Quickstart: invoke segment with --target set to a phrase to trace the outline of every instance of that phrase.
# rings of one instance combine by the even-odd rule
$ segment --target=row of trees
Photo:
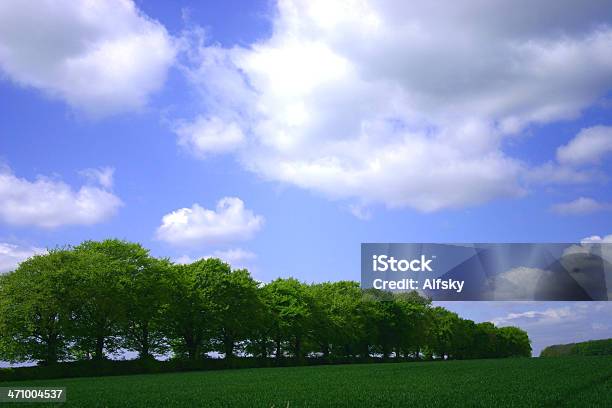
[[[52,250],[24,261],[15,271],[0,276],[0,360],[19,361],[39,361],[45,365],[68,360],[106,359],[124,351],[135,351],[142,359],[171,354],[175,358],[198,360],[214,351],[228,359],[248,356],[261,358],[294,359],[298,362],[308,357],[333,359],[406,358],[486,358],[531,355],[531,348],[527,333],[515,327],[497,328],[489,322],[476,324],[440,307],[434,307],[416,292],[395,294],[374,290],[362,291],[356,282],[346,281],[306,285],[293,278],[276,280],[264,285],[255,281],[246,269],[235,269],[218,259],[205,259],[189,264],[174,264],[167,259],[154,258],[139,244],[116,240],[87,241],[75,247]]]

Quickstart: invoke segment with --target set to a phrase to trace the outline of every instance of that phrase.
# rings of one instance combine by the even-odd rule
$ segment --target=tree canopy
[[[37,361],[42,364],[53,364],[59,361],[109,359],[125,351],[135,352],[142,360],[164,355],[179,359],[196,360],[213,356],[231,359],[247,357],[282,360],[293,359],[298,364],[307,358],[349,361],[361,361],[373,358],[390,359],[462,359],[531,356],[531,347],[527,333],[516,327],[495,327],[491,322],[476,323],[440,307],[436,307],[416,292],[392,293],[375,290],[361,290],[357,282],[345,281],[307,284],[292,278],[280,278],[266,284],[255,281],[246,269],[233,269],[227,263],[215,258],[204,259],[188,264],[175,264],[166,259],[155,258],[139,244],[113,239],[102,241],[86,241],[75,247],[55,249],[22,262],[16,270],[0,276],[0,359],[16,362]]]

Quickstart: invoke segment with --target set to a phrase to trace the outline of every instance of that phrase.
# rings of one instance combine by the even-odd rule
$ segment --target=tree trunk
[[[295,336],[295,355],[294,357],[296,361],[298,363],[302,361],[302,355],[301,357],[302,352],[301,347],[301,337],[299,336]]]
[[[104,346],[104,336],[97,336],[96,339],[96,343],[94,355],[94,360],[103,360],[104,358],[104,352],[103,354]]]
[[[140,355],[139,357],[142,359],[145,359],[150,357],[150,353],[149,348],[150,350],[148,325],[144,324],[142,328],[141,346]]]
[[[46,365],[51,365],[56,364],[58,360],[57,351],[57,335],[50,334],[47,339],[46,350],[46,355],[44,363]]]
[[[384,361],[388,360],[389,354],[390,353],[389,348],[387,344],[382,344],[382,348],[383,360]]]
[[[278,338],[275,340],[276,346],[276,355],[275,357],[278,363],[280,361],[282,353],[281,344],[281,340],[282,339]]]
[[[199,360],[200,356],[200,347],[196,344],[188,344],[187,347],[188,358],[193,361]]]
[[[366,361],[370,358],[369,351],[369,345],[366,343],[365,342],[362,346],[362,358],[365,362]]]
[[[322,350],[324,358],[327,360],[329,360],[330,354],[330,350],[329,343],[325,342],[327,343],[323,344]]]
[[[267,342],[267,338],[264,337],[259,340],[260,358],[263,360],[267,358],[268,357]]]
[[[194,361],[198,359],[199,350],[198,349],[198,345],[195,337],[189,331],[183,335],[183,340],[185,344],[185,348],[187,352],[188,359]]]
[[[234,341],[232,337],[226,333],[223,340],[224,344],[225,359],[228,360],[233,358],[234,356],[234,349],[235,345]]]

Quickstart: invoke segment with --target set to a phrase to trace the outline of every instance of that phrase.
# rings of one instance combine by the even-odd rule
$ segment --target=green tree
[[[477,323],[474,339],[474,353],[476,358],[492,358],[496,357],[498,336],[497,334],[498,330],[493,323],[487,322]]]
[[[275,345],[271,338],[273,332],[277,326],[276,317],[268,306],[271,302],[265,298],[273,295],[262,285],[258,285],[256,292],[259,306],[255,311],[253,318],[253,323],[250,337],[246,342],[246,351],[257,357],[264,361],[274,351]]]
[[[216,315],[219,325],[219,339],[222,345],[221,350],[227,359],[233,358],[236,344],[245,340],[252,336],[258,322],[259,312],[262,307],[257,291],[258,284],[252,278],[246,269],[240,269],[231,271],[229,265],[216,260],[219,264],[218,272],[220,276],[215,282],[214,292],[212,294],[215,305]]]
[[[452,348],[453,332],[455,325],[459,318],[456,314],[449,311],[442,307],[435,307],[430,310],[430,323],[428,333],[428,339],[429,347],[435,356],[439,358],[444,359],[451,356]]]
[[[263,299],[272,316],[272,327],[270,331],[273,337],[276,348],[276,358],[280,359],[283,355],[282,345],[284,341],[288,342],[296,360],[301,361],[303,357],[303,342],[309,334],[312,327],[312,320],[313,300],[308,293],[304,284],[293,278],[283,279],[279,278],[265,285]]]
[[[168,289],[164,278],[169,272],[171,265],[167,259],[158,259],[146,256],[140,252],[138,265],[132,268],[128,268],[122,286],[122,299],[127,312],[121,320],[121,346],[126,349],[136,351],[141,359],[151,358],[155,354],[164,354],[169,348],[164,332],[165,322],[163,312],[168,300]]]
[[[74,249],[88,261],[89,266],[83,267],[83,314],[80,320],[81,332],[80,343],[94,343],[94,358],[99,359],[104,358],[104,350],[114,353],[119,347],[138,352],[140,358],[149,358],[155,353],[160,354],[168,349],[162,331],[162,309],[166,301],[166,292],[163,277],[170,265],[167,259],[158,260],[150,256],[148,251],[139,244],[116,239],[108,239],[103,241],[85,241]]]
[[[361,299],[362,293],[357,282],[349,281],[340,281],[309,285],[309,290],[314,303],[312,333],[313,339],[322,355],[327,359],[331,355],[348,358],[355,353],[355,346],[358,340],[357,329],[359,322],[355,312]]]
[[[124,306],[120,298],[121,284],[115,273],[116,269],[113,260],[102,253],[80,249],[76,251],[78,265],[75,269],[75,273],[79,276],[79,282],[72,296],[79,301],[73,315],[73,331],[75,338],[73,353],[78,357],[100,360],[105,358],[105,351],[112,353],[118,350],[118,325],[124,311]]]
[[[192,360],[200,359],[210,347],[210,341],[219,328],[218,307],[216,300],[215,290],[219,287],[222,274],[226,273],[229,267],[217,259],[203,259],[187,265],[172,265],[166,278],[166,286],[168,290],[168,304],[164,312],[165,330],[176,356],[185,356]]]
[[[396,336],[395,342],[396,348],[396,358],[400,358],[403,350],[404,357],[410,354],[415,358],[420,358],[421,347],[425,345],[427,340],[426,336],[427,332],[428,318],[428,309],[430,301],[422,297],[416,292],[408,292],[394,295],[395,313],[394,319],[395,323],[394,329]]]
[[[452,331],[451,348],[450,353],[453,359],[464,359],[473,358],[475,354],[475,346],[474,342],[476,330],[476,324],[471,320],[458,318],[453,321]]]
[[[266,285],[257,284],[246,269],[232,270],[230,266],[218,259],[205,259],[186,265],[174,265],[166,259],[155,259],[139,244],[113,239],[102,241],[86,241],[72,249],[56,249],[23,262],[14,272],[0,276],[0,359],[15,361],[38,361],[45,364],[71,359],[102,359],[121,349],[137,351],[140,359],[151,358],[171,349],[178,358],[200,359],[209,351],[218,350],[230,361],[245,351],[265,360],[273,351],[277,359],[291,354],[299,364],[308,354],[330,359],[369,359],[372,354],[386,358],[418,358],[422,355],[444,359],[454,359],[531,356],[531,346],[527,332],[515,327],[497,328],[489,322],[477,324],[441,307],[431,307],[431,301],[414,292],[394,293],[371,289],[362,291],[357,282],[343,281],[307,285],[293,278],[276,280]],[[601,352],[600,346],[584,345],[584,352]]]
[[[389,327],[386,321],[389,317],[386,311],[385,303],[392,300],[392,294],[373,289],[363,290],[354,312],[356,318],[357,338],[355,347],[362,360],[366,360],[370,358],[371,351],[381,351],[383,354],[390,351],[390,344],[384,331]],[[385,344],[387,349],[385,351]]]
[[[498,356],[503,357],[531,357],[532,350],[528,334],[523,330],[519,328],[511,326],[498,328],[500,352],[498,352]]]
[[[78,279],[74,273],[75,257],[73,252],[67,249],[54,249],[43,255],[37,255],[21,263],[15,271],[0,277],[0,359],[16,362],[30,361],[34,360],[46,365],[55,363],[68,357],[71,340],[71,318],[75,304],[73,300],[73,292]]]

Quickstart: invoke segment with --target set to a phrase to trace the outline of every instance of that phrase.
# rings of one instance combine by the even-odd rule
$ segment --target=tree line
[[[376,290],[361,290],[357,282],[347,281],[306,284],[292,278],[280,278],[266,284],[255,281],[246,269],[234,269],[219,259],[209,258],[186,264],[176,264],[167,259],[155,258],[139,244],[113,239],[102,241],[86,241],[75,247],[58,248],[27,259],[14,271],[0,276],[0,359],[14,362],[33,361],[48,365],[63,361],[108,359],[127,351],[136,352],[142,360],[168,355],[176,359],[197,360],[208,358],[211,353],[229,360],[247,357],[282,360],[293,359],[298,364],[308,358],[349,361],[372,359],[459,359],[531,356],[531,346],[527,333],[516,327],[496,327],[490,322],[475,323],[430,302],[415,292],[394,294]]]
[[[608,355],[612,355],[612,339],[602,339],[598,340],[592,340],[583,342],[566,344],[552,345],[545,348],[541,351],[540,357],[554,357],[576,355],[585,356]]]

